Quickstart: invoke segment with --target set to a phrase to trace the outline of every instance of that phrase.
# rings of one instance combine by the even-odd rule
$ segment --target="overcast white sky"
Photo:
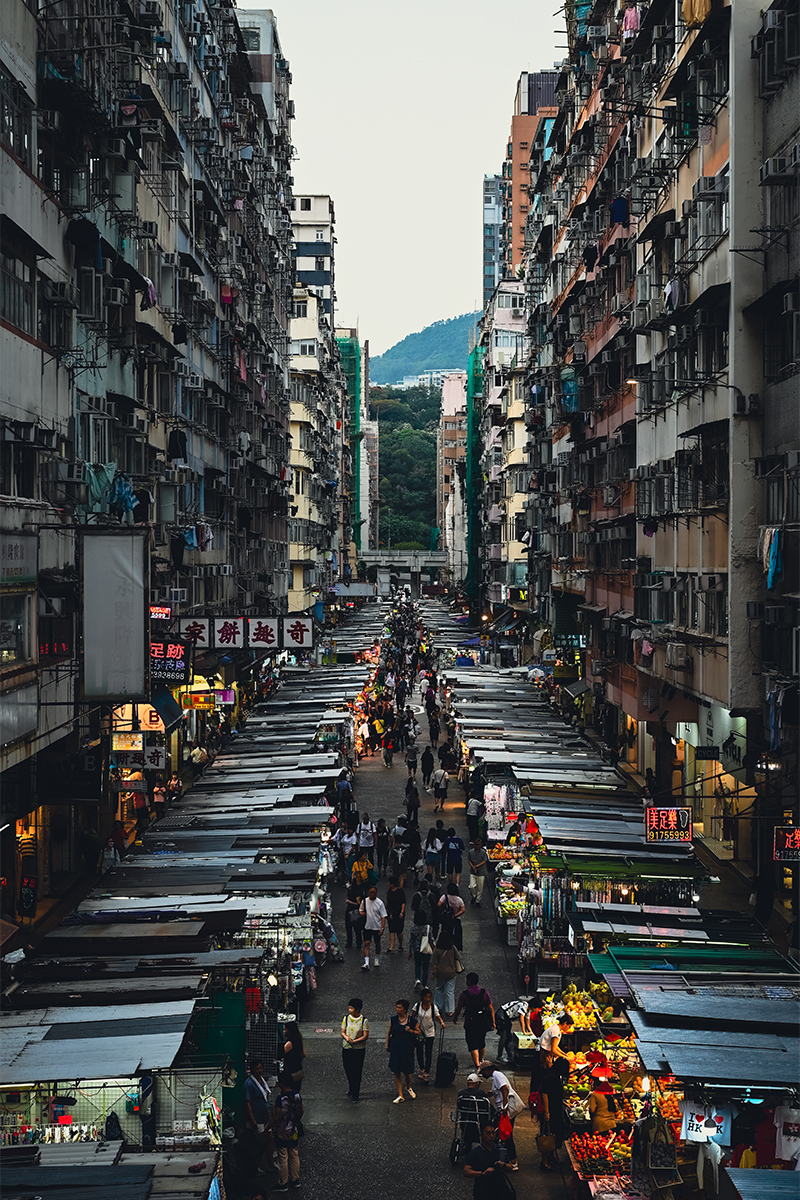
[[[400,5],[381,0],[287,0],[273,5],[283,51],[291,66],[296,117],[293,127],[295,192],[331,193],[335,203],[338,243],[336,250],[337,325],[357,325],[376,356],[406,335],[434,322],[482,307],[482,178],[502,166],[519,72],[550,69],[565,53],[554,47],[565,39],[553,33],[564,21],[552,15],[559,0],[506,0],[498,6],[473,0],[406,0]],[[239,9],[268,7],[252,0],[239,0]]]

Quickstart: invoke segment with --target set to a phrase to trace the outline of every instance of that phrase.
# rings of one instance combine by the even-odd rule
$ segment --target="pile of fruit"
[[[614,1131],[608,1133],[576,1134],[571,1137],[570,1146],[573,1156],[582,1174],[587,1175],[594,1175],[607,1172],[610,1167],[629,1167],[631,1159],[631,1145],[625,1134],[620,1131]]]
[[[657,1103],[658,1109],[660,1113],[666,1120],[673,1121],[680,1121],[682,1117],[677,1098],[673,1093],[667,1093],[660,1096]]]
[[[572,1017],[574,1028],[579,1029],[596,1029],[596,1009],[589,992],[577,988],[574,984],[570,984],[566,990],[562,993],[560,1005],[555,1001],[554,996],[548,997],[545,1002],[543,1016],[548,1024],[552,1019],[557,1021],[562,1011]]]
[[[503,843],[498,842],[491,845],[487,852],[487,857],[493,860],[513,860],[514,856],[513,848],[509,848]]]

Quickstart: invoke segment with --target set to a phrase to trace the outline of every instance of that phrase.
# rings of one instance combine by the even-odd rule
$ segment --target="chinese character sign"
[[[784,826],[774,828],[774,862],[800,862],[800,826]]]
[[[115,766],[119,768],[165,771],[167,763],[166,749],[162,746],[149,746],[143,751],[124,751],[114,753],[113,757]]]
[[[658,808],[654,807],[645,810],[645,829],[647,842],[679,842],[690,843],[692,839],[692,830],[691,809],[687,807]]]
[[[245,645],[244,632],[244,617],[226,617],[214,619],[214,644],[216,649],[229,650],[238,649]]]
[[[36,535],[24,534],[15,534],[3,532],[0,536],[0,585],[36,584],[37,578],[38,539]]]
[[[279,646],[278,627],[278,620],[267,618],[248,618],[248,641],[251,649],[275,649]]]
[[[172,687],[182,686],[188,683],[191,675],[190,664],[190,647],[174,640],[157,640],[150,643],[150,674],[151,682],[158,681],[163,682]]]
[[[210,647],[210,620],[206,618],[192,618],[181,618],[178,623],[180,637],[185,641],[190,642],[200,649]]]
[[[302,615],[295,615],[283,619],[283,649],[290,650],[313,649],[313,623],[311,619]]]

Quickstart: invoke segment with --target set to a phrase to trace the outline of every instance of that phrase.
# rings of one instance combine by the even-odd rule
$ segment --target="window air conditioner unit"
[[[793,179],[793,173],[791,169],[789,159],[784,156],[768,158],[759,169],[759,182],[761,186],[780,185]]]
[[[764,620],[765,605],[764,602],[752,602],[747,602],[746,609],[748,620]]]
[[[764,605],[764,618],[765,624],[774,625],[780,625],[784,624],[785,614],[785,606]]]
[[[616,489],[612,487],[608,487],[604,489],[604,504],[606,507],[611,506],[617,503],[618,497]]]
[[[594,377],[599,377],[602,373],[602,367],[600,363],[593,362],[589,364],[588,369],[589,376]]]
[[[105,157],[124,159],[127,157],[127,149],[125,139],[109,139],[106,144],[105,153]]]
[[[799,299],[798,294],[790,292],[784,295],[783,300],[783,313],[786,314],[794,313],[798,312],[799,306]]]
[[[202,375],[196,374],[190,374],[188,377],[186,386],[190,389],[195,390],[202,390],[204,386],[204,379]]]
[[[671,475],[673,469],[672,460],[658,460],[656,473],[660,475]]]
[[[689,664],[687,648],[684,644],[671,642],[666,644],[666,666],[676,669],[685,669]]]
[[[703,309],[698,309],[694,316],[694,323],[695,329],[702,329],[713,325],[714,323],[712,316],[709,310]]]
[[[654,472],[651,464],[643,464],[638,469],[640,479],[649,479],[653,477]]]
[[[191,373],[190,367],[188,363],[181,361],[176,361],[174,365],[174,374],[180,378],[188,378]]]
[[[125,292],[120,288],[107,288],[104,295],[105,305],[111,307],[120,307],[126,305],[126,299]]]
[[[170,603],[186,603],[188,596],[188,588],[172,588],[168,590]]]
[[[141,222],[141,236],[147,238],[155,238],[158,234],[158,226],[156,221],[151,221],[147,220]]]
[[[177,253],[162,253],[162,266],[167,267],[179,267],[179,257]]]
[[[604,350],[602,353],[602,364],[612,364],[615,360],[615,355],[613,351],[609,350]]]
[[[220,566],[219,573],[222,576],[228,577],[233,576],[234,572],[233,566],[229,564],[224,564]]]

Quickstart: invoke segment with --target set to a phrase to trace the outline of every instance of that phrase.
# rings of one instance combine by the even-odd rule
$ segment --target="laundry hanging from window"
[[[629,223],[629,203],[627,197],[617,197],[612,202],[610,212],[610,223],[612,226],[617,224],[626,225]]]

